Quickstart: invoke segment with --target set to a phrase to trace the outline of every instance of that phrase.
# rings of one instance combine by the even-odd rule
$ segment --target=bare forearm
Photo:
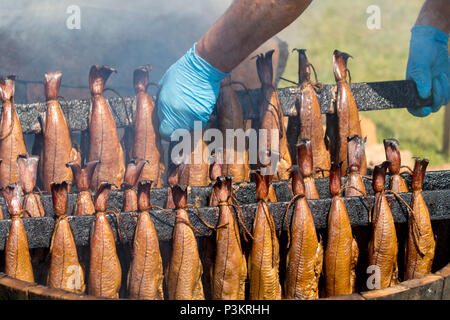
[[[446,33],[450,33],[450,5],[449,0],[427,0],[423,6],[420,12],[417,20],[415,25],[430,25]]]
[[[248,56],[252,52],[262,44],[294,21],[310,4],[313,0],[235,0],[220,19],[211,27],[199,41],[196,47],[196,53],[207,61],[216,68],[224,72],[229,72]]]

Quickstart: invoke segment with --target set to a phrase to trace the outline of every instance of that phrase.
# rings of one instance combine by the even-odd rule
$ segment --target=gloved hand
[[[450,96],[450,87],[449,83],[450,77],[450,67],[448,51],[448,34],[436,28],[426,25],[416,25],[411,30],[411,35],[409,57],[407,67],[406,78],[414,80],[417,86],[419,96],[424,99],[433,96],[433,105],[416,108],[408,108],[408,111],[415,116],[423,117],[439,110],[441,106],[448,103]]]
[[[188,129],[193,129],[194,121],[199,120],[204,124],[208,121],[218,97],[220,86],[220,81],[229,74],[223,72],[215,68],[205,60],[195,53],[195,49],[196,43],[192,48],[166,71],[159,83],[161,88],[158,95],[157,105],[158,115],[160,122],[160,134],[163,139],[170,140],[170,137],[174,130],[181,128]]]

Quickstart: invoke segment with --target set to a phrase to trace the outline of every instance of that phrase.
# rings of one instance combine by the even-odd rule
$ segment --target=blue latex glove
[[[162,138],[170,141],[170,137],[174,130],[181,128],[186,129],[192,129],[195,121],[201,120],[204,125],[208,121],[213,109],[219,94],[220,85],[220,81],[231,73],[225,73],[215,68],[205,60],[195,53],[195,49],[196,43],[192,48],[166,71],[159,83],[161,87],[158,97],[157,105],[158,115],[160,122],[160,133]]]
[[[448,51],[448,35],[440,30],[431,26],[425,25],[416,25],[411,30],[411,35],[409,57],[407,68],[406,78],[414,80],[420,97],[424,99],[433,96],[433,105],[416,108],[408,108],[408,111],[415,116],[422,117],[429,115],[432,112],[438,111],[442,105],[446,105],[449,101],[450,95],[450,87],[449,83],[450,77],[450,67]]]

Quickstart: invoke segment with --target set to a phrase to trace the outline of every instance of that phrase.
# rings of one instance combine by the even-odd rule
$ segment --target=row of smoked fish
[[[93,104],[89,117],[89,155],[87,164],[82,165],[79,148],[73,147],[67,123],[58,100],[61,72],[50,72],[45,75],[45,89],[47,101],[46,117],[42,121],[42,148],[40,156],[29,156],[24,144],[20,122],[14,108],[14,77],[0,78],[0,90],[3,106],[0,142],[0,184],[12,221],[5,248],[5,273],[21,280],[34,281],[26,231],[21,218],[44,216],[38,193],[34,192],[37,174],[41,177],[45,191],[51,193],[56,220],[50,248],[50,266],[47,279],[47,286],[103,297],[118,298],[121,285],[122,271],[116,248],[114,234],[106,215],[113,212],[107,204],[111,188],[124,189],[123,211],[137,211],[138,215],[127,286],[129,299],[164,299],[164,289],[169,299],[205,299],[202,278],[203,268],[197,244],[196,229],[189,221],[187,197],[189,186],[213,186],[209,205],[219,207],[218,226],[210,226],[216,233],[215,259],[211,277],[211,290],[213,299],[313,299],[319,297],[319,278],[325,277],[325,296],[349,294],[355,291],[356,265],[358,261],[358,245],[352,234],[351,224],[342,196],[359,196],[367,194],[362,178],[366,173],[365,142],[361,137],[357,108],[347,81],[347,54],[336,50],[333,55],[337,92],[335,103],[336,113],[327,117],[327,131],[323,133],[319,104],[316,95],[318,84],[311,81],[311,66],[303,49],[299,51],[299,72],[301,95],[296,102],[300,121],[300,133],[294,150],[297,166],[293,163],[277,92],[273,84],[272,51],[258,56],[256,62],[259,78],[262,84],[262,99],[258,127],[269,131],[275,129],[280,132],[278,166],[275,175],[260,175],[263,164],[251,171],[249,164],[205,164],[169,165],[167,172],[168,196],[165,212],[176,216],[173,234],[171,257],[167,271],[163,267],[157,233],[149,213],[152,208],[150,193],[151,187],[161,187],[164,168],[156,114],[152,100],[147,93],[149,66],[138,68],[134,74],[136,105],[133,115],[134,141],[131,150],[131,160],[125,168],[125,145],[120,141],[110,106],[103,95],[105,82],[114,69],[104,66],[93,66],[88,75]],[[397,141],[385,140],[387,161],[374,168],[372,182],[376,200],[371,213],[372,237],[369,248],[369,265],[379,265],[382,288],[398,283],[397,262],[398,246],[393,217],[385,196],[387,192],[399,193],[409,191],[400,174],[400,155]],[[429,213],[421,192],[428,160],[416,159],[412,180],[413,201],[410,205],[406,254],[405,280],[421,276],[430,272],[435,246]],[[280,249],[274,221],[267,202],[278,201],[271,180],[290,180],[294,196],[288,206],[294,206],[290,227],[285,279],[281,284],[279,275]],[[88,281],[86,290],[84,271],[78,259],[77,248],[67,216],[67,199],[73,180],[76,185],[78,197],[73,215],[95,214],[90,243],[90,260]],[[319,240],[307,200],[319,198],[313,178],[329,176],[332,203],[328,216],[328,233],[325,250]],[[219,130],[244,128],[245,119],[230,77],[223,80],[217,107]],[[252,172],[256,183],[257,205],[252,231],[245,228],[239,204],[232,192],[232,183],[250,180]],[[251,243],[250,253],[244,253],[241,235]],[[387,169],[391,178],[391,190],[384,190]],[[237,158],[237,149],[224,149],[221,157],[230,153]],[[204,148],[204,140],[194,141],[195,148]],[[347,176],[347,184],[340,184],[343,176]]]

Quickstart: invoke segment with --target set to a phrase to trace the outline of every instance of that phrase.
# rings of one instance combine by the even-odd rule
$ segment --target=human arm
[[[163,138],[168,139],[174,130],[180,128],[191,129],[195,120],[199,120],[206,124],[212,111],[218,96],[221,80],[235,67],[263,43],[291,23],[305,10],[312,0],[235,0],[223,15],[187,53],[168,69],[160,82],[161,87],[157,103],[160,122],[160,133]]]

